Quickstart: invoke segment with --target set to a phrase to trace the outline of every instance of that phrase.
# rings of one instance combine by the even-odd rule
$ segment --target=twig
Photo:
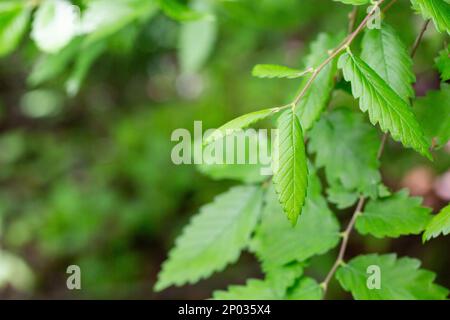
[[[342,235],[343,238],[337,259],[328,273],[325,279],[321,284],[323,291],[323,298],[324,298],[330,281],[340,265],[344,263],[344,258],[346,251],[349,237],[352,231],[355,224],[357,218],[361,213],[366,200],[366,198],[361,195],[351,219]],[[412,47],[410,54],[412,59],[413,58],[420,43],[422,39],[430,20],[426,20],[420,32],[416,38]],[[380,160],[385,148],[385,145],[388,137],[388,133],[384,133],[382,138],[381,143],[377,152],[377,160]],[[396,0],[392,0],[391,4],[396,2]]]
[[[354,6],[353,9],[349,15],[349,20],[348,33],[350,34],[353,30],[356,23],[356,21],[358,14],[358,6]]]

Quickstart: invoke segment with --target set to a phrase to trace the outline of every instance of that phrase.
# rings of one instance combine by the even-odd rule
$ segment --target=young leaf
[[[414,110],[417,115],[419,122],[422,126],[427,137],[430,141],[433,140],[433,145],[439,147],[445,145],[450,139],[450,84],[442,83],[440,91],[429,91],[425,97],[421,97],[415,100],[414,106]]]
[[[279,200],[289,220],[295,225],[300,214],[305,201],[308,181],[308,172],[305,149],[302,131],[299,120],[290,108],[282,113],[278,120],[278,127],[279,133],[275,147],[276,151],[273,154],[272,160],[274,176],[273,180]]]
[[[406,48],[402,42],[395,29],[383,22],[381,29],[366,29],[362,42],[362,48],[361,57],[389,86],[402,98],[406,101],[414,96],[414,91],[412,84],[415,80],[415,76],[412,68],[413,62]]]
[[[296,113],[299,118],[302,128],[305,132],[308,131],[319,118],[323,110],[329,101],[331,93],[333,89],[336,70],[337,59],[333,59],[319,74],[301,99],[296,109]],[[328,50],[330,50],[339,44],[343,37],[341,32],[334,36],[322,33],[318,37],[311,45],[310,53],[306,58],[306,67],[317,67],[322,61],[328,57]],[[306,75],[301,84],[300,90],[305,86],[311,75]]]
[[[357,218],[355,227],[362,235],[370,234],[378,238],[391,237],[395,238],[402,235],[417,234],[421,233],[425,228],[431,218],[431,209],[421,206],[422,199],[419,197],[409,197],[407,190],[403,190],[386,198],[369,201],[361,215]]]
[[[165,14],[173,19],[181,21],[194,20],[204,17],[203,13],[193,10],[178,0],[157,0],[158,3],[161,9]]]
[[[0,4],[0,57],[10,54],[17,47],[25,32],[30,18],[31,8],[26,2],[12,1],[2,1]]]
[[[213,298],[217,300],[276,300],[284,298],[276,294],[270,284],[265,281],[257,279],[249,279],[245,285],[232,285],[227,288],[227,291],[215,291],[213,294]]]
[[[445,32],[450,33],[450,3],[446,0],[411,0],[413,9],[417,11],[426,19],[432,19],[433,22],[436,28],[439,32]]]
[[[309,146],[309,151],[316,154],[316,163],[317,167],[325,167],[325,171],[328,183],[333,190],[347,190],[350,194],[355,193],[362,193],[369,196],[375,197],[377,194],[377,185],[381,182],[381,177],[378,170],[380,164],[377,158],[377,152],[380,144],[380,140],[376,131],[373,127],[365,123],[361,114],[353,112],[347,108],[337,108],[320,120],[311,131]]]
[[[406,300],[445,299],[448,294],[448,290],[438,285],[434,284],[435,274],[427,270],[419,269],[420,265],[420,260],[405,257],[397,259],[395,254],[387,254],[383,255],[371,254],[358,256],[339,268],[336,274],[336,277],[341,285],[346,291],[350,291],[355,299],[360,300]],[[378,278],[380,280],[379,287],[371,288],[371,285],[376,286]],[[379,267],[370,272],[369,266]]]
[[[423,242],[430,240],[431,238],[435,238],[441,234],[445,236],[450,233],[450,204],[449,204],[441,210],[437,215],[435,215],[427,226],[425,231],[423,235]]]
[[[56,53],[65,46],[78,34],[80,25],[80,19],[79,14],[75,6],[68,1],[64,0],[57,1],[53,0],[45,0],[39,7],[33,22],[31,36],[41,50],[50,53]]]
[[[308,189],[308,195],[302,215],[299,218],[297,225],[293,227],[285,218],[275,193],[272,188],[267,191],[265,199],[266,204],[263,210],[262,219],[260,224],[257,228],[251,244],[251,249],[262,262],[264,270],[270,270],[275,267],[280,266],[296,261],[304,261],[315,255],[323,254],[337,245],[340,238],[339,223],[333,214],[329,209],[325,200],[321,194],[320,182],[314,174],[310,173]]]
[[[256,77],[265,78],[286,78],[291,79],[298,78],[311,71],[309,70],[303,70],[295,69],[280,65],[268,64],[259,64],[255,65],[252,71],[252,75]]]
[[[280,111],[280,108],[269,108],[249,113],[238,117],[228,122],[220,127],[216,130],[204,140],[203,145],[206,145],[223,138],[249,126],[270,116]]]
[[[339,58],[338,66],[343,70],[344,78],[351,83],[353,96],[360,99],[359,103],[360,109],[364,112],[368,112],[370,120],[373,125],[379,123],[380,127],[383,132],[390,132],[394,140],[402,142],[404,146],[412,148],[431,159],[431,155],[428,149],[429,145],[420,126],[407,102],[402,99],[378,74],[363,61],[359,58],[350,53],[346,53]]]
[[[449,44],[446,48],[439,52],[439,55],[435,60],[436,65],[440,73],[442,81],[446,81],[450,79],[450,46]]]
[[[165,261],[159,274],[155,290],[160,291],[171,285],[182,285],[186,283],[194,283],[201,279],[210,276],[213,272],[222,270],[227,264],[235,262],[238,258],[241,251],[248,243],[251,234],[259,218],[262,202],[262,192],[260,188],[253,186],[239,186],[231,189],[227,192],[219,196],[211,203],[202,207],[199,214],[194,217],[177,240],[175,246],[169,254],[169,258]]]
[[[295,285],[288,291],[287,298],[289,300],[318,300],[322,299],[323,295],[323,291],[319,284],[313,279],[308,277],[304,277],[299,279]]]
[[[364,5],[369,3],[371,1],[369,0],[334,0],[332,1],[341,2],[346,4],[357,5]]]

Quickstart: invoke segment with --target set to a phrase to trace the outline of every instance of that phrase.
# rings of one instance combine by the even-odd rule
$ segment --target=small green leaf
[[[381,29],[366,29],[363,37],[361,57],[387,84],[391,86],[398,95],[406,101],[414,96],[414,91],[412,84],[415,80],[415,76],[413,72],[413,62],[408,52],[406,47],[401,40],[395,29],[383,22]]]
[[[431,209],[421,206],[422,200],[420,197],[409,197],[407,190],[403,190],[386,198],[369,201],[361,215],[357,218],[355,227],[362,235],[370,234],[378,238],[391,237],[395,238],[402,235],[417,234],[421,233],[425,228],[431,218],[430,214]]]
[[[279,296],[278,296],[271,286],[266,281],[255,279],[251,279],[246,282],[246,284],[241,286],[237,285],[232,285],[227,288],[227,291],[215,291],[213,294],[213,298],[217,300],[276,300],[284,298]]]
[[[432,157],[429,151],[429,144],[424,135],[423,131],[409,105],[371,68],[364,61],[350,53],[346,53],[339,58],[338,66],[343,70],[344,78],[351,83],[353,96],[359,100],[360,109],[364,112],[368,112],[370,120],[373,125],[379,123],[380,127],[383,132],[389,132],[394,140],[402,142],[404,146],[412,148],[431,159]]]
[[[203,13],[196,11],[190,8],[178,0],[157,0],[159,5],[161,9],[165,14],[173,19],[181,21],[195,20],[204,17]]]
[[[344,289],[351,292],[354,299],[361,300],[430,300],[445,299],[449,293],[447,289],[433,283],[435,277],[434,273],[420,268],[420,260],[405,257],[397,259],[395,254],[387,254],[383,255],[371,254],[358,256],[339,268],[336,274],[336,278]],[[375,277],[380,276],[380,288],[370,288],[372,277],[376,285]],[[379,269],[372,272],[370,267]]]
[[[355,5],[364,5],[369,3],[371,1],[369,0],[334,0],[332,1],[341,2],[346,4]]]
[[[277,200],[277,196],[272,188],[268,189],[265,199],[266,204],[263,210],[262,219],[260,224],[257,228],[251,244],[251,249],[262,262],[264,271],[296,261],[302,262],[315,255],[323,254],[337,245],[340,239],[339,223],[328,207],[326,202],[321,193],[321,188],[319,179],[314,174],[310,172],[308,190],[308,196],[306,200],[305,206],[297,224],[293,227],[285,218],[281,207]]]
[[[411,0],[413,9],[420,13],[425,19],[432,19],[433,22],[436,28],[439,32],[446,32],[450,34],[450,3],[446,0]]]
[[[275,150],[272,156],[273,174],[273,182],[280,202],[289,220],[295,225],[305,202],[308,180],[308,172],[305,149],[302,131],[299,120],[290,108],[281,114],[278,120],[278,127],[279,133],[277,137],[277,142],[275,142]]]
[[[298,280],[296,284],[288,291],[287,298],[289,300],[319,300],[323,298],[323,291],[319,284],[313,278],[305,277]]]
[[[442,81],[446,81],[450,79],[450,46],[449,44],[446,48],[439,52],[439,55],[435,60],[436,65],[440,73]]]
[[[252,71],[252,75],[256,77],[265,78],[284,78],[293,79],[298,78],[302,76],[311,71],[312,70],[303,70],[295,69],[280,65],[268,64],[259,64],[255,65]]]
[[[203,141],[203,145],[209,144],[219,139],[223,139],[223,138],[249,126],[270,116],[280,111],[280,108],[269,108],[249,113],[238,117],[228,122],[220,127],[211,134]]]
[[[175,247],[170,251],[168,260],[163,263],[162,269],[158,276],[158,281],[154,289],[160,291],[171,285],[179,286],[188,283],[194,283],[203,278],[210,276],[213,272],[222,270],[227,265],[236,261],[241,251],[248,243],[260,215],[262,200],[262,190],[254,186],[239,186],[231,189],[227,192],[217,197],[213,202],[202,207],[199,214],[193,217],[189,225],[184,229],[182,234],[176,241]]]
[[[0,56],[4,56],[9,54],[16,49],[26,30],[30,18],[31,8],[26,2],[14,1],[2,1],[0,4]]]
[[[310,86],[300,101],[296,109],[296,113],[299,118],[302,128],[305,132],[309,130],[319,118],[322,112],[328,103],[334,86],[334,79],[337,69],[337,59],[333,59],[329,64],[322,69]],[[324,59],[328,58],[328,52],[339,44],[343,37],[343,33],[339,33],[336,35],[332,35],[321,33],[311,45],[310,54],[306,57],[305,66],[308,67],[316,67],[321,64]],[[302,90],[306,85],[312,75],[306,75],[303,79],[299,90]]]
[[[296,262],[295,262],[281,266],[273,267],[269,269],[265,269],[264,271],[266,274],[265,280],[271,287],[277,296],[282,297],[286,295],[287,290],[293,286],[298,278],[300,278],[303,274],[303,264]],[[263,263],[263,269],[265,267]]]
[[[433,140],[433,145],[439,147],[445,145],[450,139],[450,84],[442,83],[441,85],[441,89],[437,91],[429,91],[425,97],[421,97],[415,100],[414,105],[414,110],[417,115],[419,122],[422,126],[429,141]]]
[[[435,238],[441,234],[445,236],[450,233],[450,204],[449,204],[441,210],[437,215],[435,215],[427,226],[425,231],[423,235],[423,242],[430,240],[431,238]]]

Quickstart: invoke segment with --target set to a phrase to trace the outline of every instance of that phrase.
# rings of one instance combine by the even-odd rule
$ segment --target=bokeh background
[[[40,50],[27,32],[14,53],[0,58],[0,298],[29,298],[198,299],[209,298],[213,289],[223,289],[229,284],[242,284],[246,278],[261,276],[257,260],[249,254],[243,254],[238,263],[198,284],[154,293],[152,289],[161,264],[181,229],[200,206],[235,183],[231,180],[217,181],[203,175],[192,165],[174,165],[171,161],[171,132],[178,128],[193,129],[193,120],[202,120],[204,128],[215,127],[243,113],[288,102],[298,89],[299,81],[255,79],[250,76],[255,63],[277,63],[301,68],[310,42],[321,32],[336,33],[347,28],[348,6],[329,0],[260,0],[212,1],[215,19],[198,29],[199,36],[183,36],[185,22],[178,22],[158,11],[123,23],[98,41],[102,46],[89,63],[81,64],[77,58],[92,53],[95,48],[78,49],[75,38],[68,47],[51,56],[53,63],[42,66],[48,56]],[[450,200],[450,147],[438,151],[432,163],[391,141],[382,162],[384,183],[394,191],[407,186],[413,195],[423,196],[426,204],[437,211]],[[425,267],[437,273],[439,284],[450,288],[449,236],[422,245],[419,236],[380,240],[353,234],[347,257],[363,252],[392,252],[419,258]],[[416,91],[419,96],[439,87],[439,77],[433,61],[445,40],[431,25],[415,58]],[[411,46],[422,24],[422,19],[411,11],[409,1],[398,1],[388,12],[386,19],[400,31],[404,42]],[[312,276],[322,279],[338,254],[334,251],[311,261]],[[66,267],[72,264],[80,265],[82,272],[82,291],[69,291],[66,287]],[[344,90],[336,92],[331,104],[356,104]],[[332,283],[329,298],[345,299],[350,297]],[[195,56],[196,48],[207,46],[204,58]],[[343,223],[348,220],[349,211],[337,214]],[[84,9],[88,1],[71,1]]]

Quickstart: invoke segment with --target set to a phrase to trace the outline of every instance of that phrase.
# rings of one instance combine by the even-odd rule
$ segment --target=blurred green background
[[[259,263],[249,254],[244,254],[238,263],[196,285],[169,289],[156,295],[152,289],[160,265],[181,229],[200,206],[236,182],[230,181],[215,181],[200,174],[193,165],[173,165],[169,154],[175,143],[169,139],[173,130],[179,128],[192,130],[194,120],[202,120],[204,128],[215,127],[243,113],[286,103],[295,94],[300,81],[255,79],[250,76],[255,63],[277,63],[301,68],[311,41],[321,32],[336,33],[347,28],[347,16],[351,7],[329,0],[253,0],[223,1],[203,0],[213,10],[214,18],[186,35],[186,22],[178,22],[156,10],[124,22],[97,38],[88,47],[80,47],[78,37],[55,55],[43,54],[27,33],[15,52],[0,60],[0,298],[88,298],[189,299],[210,297],[212,290],[243,282],[246,278],[260,275]],[[448,174],[450,163],[448,147],[436,152],[436,160],[431,163],[391,142],[383,162],[384,182],[393,189],[409,187],[413,194],[424,196],[426,204],[437,210],[449,201],[450,185]],[[450,287],[449,236],[422,245],[419,237],[404,237],[398,240],[366,238],[353,235],[349,249],[349,257],[361,252],[394,252],[422,259],[424,267],[437,272],[440,285]],[[434,60],[445,38],[430,27],[416,56],[417,95],[439,87],[439,78],[434,66]],[[388,12],[386,19],[400,30],[404,43],[411,45],[422,23],[421,17],[413,14],[408,1],[398,1]],[[80,265],[82,272],[82,291],[69,291],[66,287],[66,267],[72,264]],[[336,251],[312,260],[313,276],[322,279],[334,261]],[[356,103],[344,90],[336,92],[331,104],[339,105]],[[340,289],[331,287],[330,298],[349,298]],[[89,1],[72,1],[84,10]],[[205,57],[197,57],[197,50],[203,50]],[[345,222],[347,212],[338,215]]]

